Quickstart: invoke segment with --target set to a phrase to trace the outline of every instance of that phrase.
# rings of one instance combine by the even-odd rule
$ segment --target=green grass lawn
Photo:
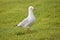
[[[60,0],[0,0],[0,40],[60,40]],[[34,6],[35,10],[34,9],[34,14],[36,18],[36,20],[35,24],[31,26],[31,32],[29,33],[26,32],[26,28],[22,28],[14,26],[17,24],[21,21],[26,17],[27,17],[28,13],[28,12],[27,8],[31,5]]]

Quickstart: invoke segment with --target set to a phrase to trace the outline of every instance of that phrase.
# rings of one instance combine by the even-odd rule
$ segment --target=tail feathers
[[[23,23],[21,21],[18,25],[17,23],[17,26],[23,26]]]

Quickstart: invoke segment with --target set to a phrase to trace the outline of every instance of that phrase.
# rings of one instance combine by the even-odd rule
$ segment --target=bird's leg
[[[30,32],[30,28],[28,26],[27,31],[28,32]]]

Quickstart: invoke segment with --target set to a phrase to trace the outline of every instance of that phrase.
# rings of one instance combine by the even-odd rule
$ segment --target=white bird
[[[21,20],[23,21],[16,25],[18,26],[27,28],[28,33],[30,30],[30,26],[29,25],[33,24],[35,21],[35,17],[33,13],[34,7],[33,6],[29,6],[28,9],[28,14],[27,18],[26,18],[23,20]]]

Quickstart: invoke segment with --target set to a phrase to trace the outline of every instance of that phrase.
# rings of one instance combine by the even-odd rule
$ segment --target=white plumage
[[[33,24],[35,20],[35,17],[33,13],[34,7],[33,6],[29,6],[28,9],[28,14],[27,18],[26,18],[23,20],[18,24],[16,25],[19,26],[29,28],[29,25]]]

